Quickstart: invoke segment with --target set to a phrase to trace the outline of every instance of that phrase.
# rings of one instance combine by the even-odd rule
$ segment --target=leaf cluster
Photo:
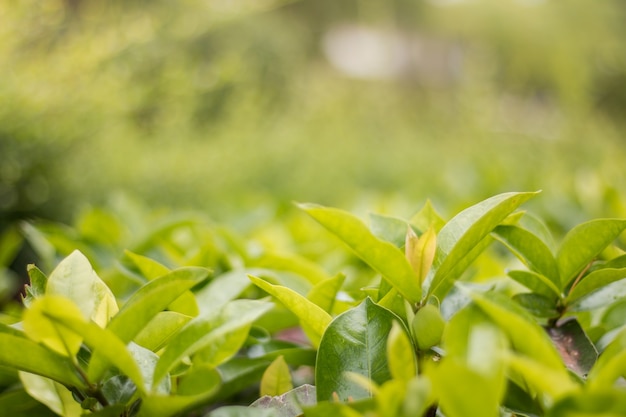
[[[408,220],[373,214],[369,225],[347,211],[311,204],[298,205],[301,210],[331,233],[334,240],[314,237],[341,255],[335,244],[338,240],[353,254],[330,263],[327,251],[310,251],[311,240],[298,241],[294,232],[291,243],[300,253],[286,254],[264,242],[278,234],[270,228],[248,241],[216,225],[189,218],[166,222],[134,240],[113,217],[97,211],[83,218],[77,229],[27,226],[27,237],[41,250],[43,260],[55,265],[51,272],[29,265],[30,284],[24,290],[22,316],[0,327],[0,407],[21,416],[36,411],[39,415],[172,416],[192,412],[212,416],[447,416],[538,416],[625,415],[623,379],[626,374],[626,323],[623,318],[626,289],[626,258],[618,242],[626,226],[625,219],[596,219],[576,225],[557,242],[540,219],[518,209],[537,192],[499,194],[472,206],[445,222],[429,202]],[[502,268],[499,276],[486,276],[480,270],[486,259]],[[304,217],[291,226],[296,230],[311,230],[310,219]],[[73,245],[82,249],[69,251],[55,263],[54,258]],[[334,264],[336,275],[327,273]]]

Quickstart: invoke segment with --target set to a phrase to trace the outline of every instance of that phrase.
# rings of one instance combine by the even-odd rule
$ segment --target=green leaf
[[[485,239],[494,228],[523,203],[538,193],[535,192],[528,192],[524,193],[506,193],[492,197],[464,210],[447,223],[441,230],[437,236],[437,249],[433,266],[426,283],[429,295],[436,295],[439,299],[443,298],[452,287],[454,282],[487,245]]]
[[[209,271],[203,268],[195,267],[184,267],[168,273],[147,283],[134,293],[121,309],[112,319],[106,328],[113,333],[123,342],[128,343],[159,313],[186,291],[206,278]],[[102,351],[94,353],[90,366],[93,375],[101,375],[107,364],[103,359]]]
[[[617,417],[626,415],[626,397],[623,390],[613,388],[604,390],[600,392],[595,391],[591,392],[585,391],[572,393],[562,398],[546,413],[546,417]]]
[[[212,364],[206,364],[198,365],[194,364],[190,371],[186,372],[183,376],[179,378],[177,395],[186,395],[184,396],[200,395],[215,391],[215,389],[221,385],[221,376]]]
[[[307,299],[317,305],[331,315],[336,303],[336,298],[345,280],[345,274],[339,274],[336,276],[319,282],[315,285],[313,287],[307,295]]]
[[[561,278],[561,288],[566,288],[568,285],[581,271],[587,265],[622,233],[626,227],[626,220],[616,219],[598,219],[580,224],[569,231],[564,238],[557,254],[557,262]]]
[[[512,301],[505,297],[494,294],[487,295],[474,292],[470,295],[480,309],[490,317],[508,337],[514,349],[534,359],[545,366],[563,374],[567,375],[559,355],[545,331],[530,318],[526,317],[526,313]]]
[[[571,378],[567,372],[561,372],[529,357],[513,354],[506,355],[506,362],[510,370],[513,374],[511,379],[516,380],[520,379],[524,380],[522,385],[527,387],[532,392],[538,393],[544,407],[551,404],[555,401],[567,394],[576,391],[579,387]]]
[[[333,318],[321,308],[301,295],[286,287],[271,284],[259,278],[250,275],[249,278],[253,283],[277,299],[299,318],[302,324],[310,331],[308,335],[314,339],[312,341],[315,345]]]
[[[152,280],[169,273],[170,269],[162,264],[148,257],[125,250],[124,252],[125,256],[129,258],[139,270],[142,276],[148,280]]]
[[[205,315],[224,306],[230,301],[236,298],[248,288],[251,284],[248,275],[252,270],[245,270],[234,270],[221,274],[214,278],[204,287],[195,294],[200,311],[200,315]]]
[[[30,279],[30,285],[25,286],[25,294],[22,298],[24,306],[28,308],[35,299],[44,295],[48,278],[42,271],[33,264],[29,264],[27,267],[28,274]]]
[[[316,367],[316,381],[318,401],[330,400],[335,392],[341,400],[371,397],[372,394],[354,383],[346,374],[353,373],[362,375],[376,384],[381,384],[391,378],[390,370],[387,361],[386,346],[387,336],[391,330],[394,320],[399,320],[393,313],[377,305],[368,298],[358,306],[336,317],[326,330],[322,338],[318,351]]]
[[[508,225],[501,225],[494,229],[493,235],[506,246],[523,262],[533,271],[546,277],[557,286],[560,286],[559,270],[554,256],[549,248],[541,239],[525,229],[516,226]]]
[[[263,375],[260,385],[260,397],[267,396],[273,397],[281,395],[293,389],[291,374],[288,366],[283,356],[279,356],[270,364]]]
[[[58,354],[39,344],[24,337],[18,336],[10,333],[0,332],[0,365],[23,371],[32,373],[52,379],[68,386],[84,387],[84,384],[74,369],[72,363],[68,358]]]
[[[370,223],[370,228],[373,235],[380,239],[392,243],[395,247],[400,247],[404,244],[405,238],[409,225],[405,220],[393,217],[372,213],[369,215]]]
[[[123,341],[128,342],[134,338],[156,314],[162,311],[182,294],[205,279],[209,273],[208,269],[197,267],[185,267],[170,272],[149,282],[136,291],[111,321],[107,327]]]
[[[290,254],[288,255],[276,253],[267,253],[255,261],[251,264],[256,267],[265,268],[277,271],[286,271],[298,274],[306,279],[312,284],[316,284],[329,278],[328,274],[316,263],[296,254]]]
[[[623,299],[626,294],[626,279],[622,278],[620,280],[608,283],[596,290],[581,297],[567,306],[567,311],[574,312],[587,311],[607,307],[614,303]],[[609,273],[603,277],[608,278]],[[621,276],[623,273],[619,273]]]
[[[32,397],[23,389],[10,389],[0,393],[0,408],[4,415],[12,417],[31,417],[35,416],[40,417],[56,417],[57,415],[41,403],[37,401]]]
[[[596,270],[583,277],[583,278],[576,286],[572,287],[568,295],[565,300],[566,305],[572,304],[581,298],[587,296],[593,292],[602,288],[614,282],[626,278],[626,268],[621,268],[617,269],[611,268],[601,268],[603,269]]]
[[[506,382],[503,355],[508,346],[507,341],[502,331],[496,327],[486,314],[475,305],[471,304],[454,315],[446,328],[444,336],[446,355],[442,360],[441,366],[430,368],[427,374],[432,376],[444,412],[453,417],[464,415],[463,410],[470,410],[481,416],[498,416],[498,405],[505,392]],[[459,386],[468,387],[464,390],[458,390]]]
[[[561,296],[560,290],[551,280],[540,274],[534,272],[522,270],[514,270],[512,271],[508,271],[508,275],[513,279],[535,293],[554,298]]]
[[[71,319],[84,317],[79,308],[70,300],[64,297],[53,295],[48,295],[40,298],[33,301],[30,308],[25,311],[23,317],[23,326],[25,334],[31,339],[41,343],[55,352],[68,357],[73,357],[77,354],[82,342],[81,336],[59,324],[58,321],[49,319],[46,314],[47,311],[55,311],[57,315]]]
[[[417,373],[417,364],[416,357],[413,346],[405,328],[400,322],[394,321],[387,340],[387,360],[391,376],[395,379],[406,381],[411,380]]]
[[[171,270],[157,261],[141,255],[135,254],[129,251],[125,251],[126,256],[138,267],[142,275],[150,281],[169,274]],[[174,300],[167,306],[169,310],[192,316],[198,315],[199,311],[197,303],[195,298],[191,291],[184,291]]]
[[[118,307],[114,295],[93,269],[87,258],[80,252],[76,250],[60,262],[50,275],[47,281],[46,294],[63,296],[71,300],[78,306],[84,317],[92,320],[102,327],[106,326],[110,318],[118,312]]]
[[[205,348],[210,347],[214,353],[216,362],[222,361],[236,352],[241,347],[232,344],[232,339],[230,346],[224,343],[229,342],[228,335],[244,329],[247,331],[255,320],[272,308],[273,304],[260,300],[235,300],[226,305],[222,311],[217,312],[213,315],[208,317],[202,316],[197,317],[190,322],[178,333],[172,338],[162,354],[155,370],[154,380],[155,384],[167,375],[184,357],[189,356]],[[242,344],[244,340],[239,340]]]
[[[529,312],[535,316],[541,318],[557,318],[561,315],[557,309],[557,303],[555,298],[549,298],[541,294],[533,293],[520,293],[513,296],[513,300],[517,302]]]
[[[434,232],[439,232],[443,227],[445,225],[445,221],[442,217],[434,208],[430,200],[427,200],[423,207],[411,218],[410,223],[416,227],[421,231],[425,231],[432,227],[436,231]]]
[[[418,278],[420,285],[424,282],[431,267],[433,262],[436,250],[436,234],[433,228],[431,227],[418,238],[414,231],[410,228],[407,230],[405,243],[405,255],[414,272]]]
[[[440,393],[439,405],[447,417],[466,417],[469,410],[477,415],[488,417],[499,417],[499,398],[494,396],[489,390],[482,389],[483,386],[488,385],[488,378],[467,366],[466,364],[444,359],[438,368],[434,382],[435,390]],[[468,394],[468,388],[460,389],[458,387],[482,387],[479,389],[472,389]]]
[[[47,295],[38,300],[41,315],[48,321],[58,328],[62,327],[66,330],[74,333],[83,339],[84,343],[97,353],[101,353],[108,361],[126,375],[138,386],[141,391],[145,391],[143,378],[136,363],[123,342],[107,329],[103,329],[92,321],[88,322],[78,314],[68,314],[71,310],[60,308],[59,303],[63,298]],[[97,381],[101,375],[95,374],[90,367],[87,373],[91,381]],[[70,301],[66,301],[66,305],[70,305]],[[30,370],[21,369],[34,373]]]
[[[193,318],[177,312],[164,311],[157,314],[137,335],[133,340],[137,344],[150,350],[156,352],[162,348],[168,343],[172,336],[178,332],[178,331]]]
[[[590,389],[599,391],[608,389],[613,386],[619,377],[626,377],[626,330],[622,330],[613,341],[609,343],[598,359],[598,360],[589,373],[587,381]]]
[[[548,333],[561,356],[566,367],[584,379],[595,364],[598,357],[598,352],[576,319],[569,319],[563,323],[548,329]]]
[[[396,287],[403,296],[412,302],[418,302],[421,297],[421,288],[413,271],[400,250],[391,243],[380,240],[371,233],[363,222],[351,214],[341,210],[309,204],[303,204],[299,206],[318,222],[338,237],[354,251],[362,260],[379,273],[395,287]]]
[[[80,404],[75,401],[70,391],[65,387],[59,383],[53,380],[42,376],[24,372],[20,372],[20,379],[24,388],[28,394],[42,403],[59,415],[67,417],[80,416],[82,410]]]

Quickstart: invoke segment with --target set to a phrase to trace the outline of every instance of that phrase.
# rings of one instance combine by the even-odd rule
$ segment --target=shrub
[[[271,228],[250,241],[220,227],[194,218],[170,219],[142,234],[127,233],[114,216],[95,210],[84,217],[77,228],[41,227],[27,229],[35,247],[48,248],[47,260],[56,266],[48,275],[32,264],[28,268],[30,280],[23,297],[23,314],[16,323],[0,325],[1,407],[11,415],[171,416],[187,413],[212,416],[447,416],[536,416],[625,415],[626,333],[623,316],[626,287],[626,257],[616,244],[626,226],[625,219],[596,219],[575,226],[556,243],[547,227],[537,218],[518,208],[537,193],[500,193],[466,209],[446,223],[429,203],[409,220],[373,214],[369,227],[354,215],[338,209],[309,204],[298,206],[336,238],[317,234],[313,240],[302,240],[302,223],[277,225],[296,253],[286,255],[258,242],[281,235]],[[359,259],[342,256],[336,237]],[[484,272],[495,265],[508,276]],[[342,271],[333,276],[325,271],[332,265]],[[132,249],[118,255],[123,245]]]

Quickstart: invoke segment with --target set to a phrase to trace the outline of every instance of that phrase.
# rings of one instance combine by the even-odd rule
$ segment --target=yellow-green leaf
[[[71,300],[77,305],[84,317],[92,320],[100,326],[105,327],[111,317],[119,311],[114,295],[93,269],[87,258],[80,251],[76,250],[58,264],[49,277],[46,288],[46,294],[53,295],[59,295]]]
[[[417,277],[420,285],[423,283],[432,265],[436,250],[436,233],[433,227],[430,228],[418,238],[418,237],[410,226],[407,231],[405,246],[405,255]]]
[[[408,381],[414,377],[417,373],[417,366],[416,357],[413,346],[403,325],[396,321],[394,321],[387,340],[387,356],[388,364],[392,377],[399,380]]]
[[[304,327],[311,332],[308,336],[313,338],[312,342],[317,345],[322,335],[332,320],[332,317],[321,308],[298,293],[286,287],[271,284],[260,278],[249,275],[249,279],[256,285],[277,299],[299,318]]]
[[[293,384],[289,368],[283,356],[281,355],[276,358],[268,367],[261,378],[260,389],[260,396],[270,396],[272,397],[281,395],[293,389]]]
[[[55,311],[58,316],[72,319],[84,317],[82,311],[70,300],[64,297],[52,295],[47,295],[34,300],[29,308],[25,310],[23,317],[23,327],[25,332],[29,338],[44,345],[57,353],[67,357],[72,357],[76,355],[82,343],[82,338],[74,332],[61,325],[56,321],[49,320],[45,313],[47,311]]]

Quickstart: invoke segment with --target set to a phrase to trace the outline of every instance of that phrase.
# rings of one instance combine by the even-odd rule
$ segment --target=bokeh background
[[[188,0],[176,2],[157,0],[24,0],[0,2],[0,217],[3,227],[22,218],[42,218],[67,221],[86,205],[105,205],[123,195],[151,206],[193,208],[225,221],[262,206],[289,205],[291,201],[309,201],[345,207],[418,207],[428,197],[449,213],[499,192],[543,189],[543,195],[532,204],[554,223],[566,227],[594,216],[626,216],[626,133],[626,11],[621,0],[320,0]]]

